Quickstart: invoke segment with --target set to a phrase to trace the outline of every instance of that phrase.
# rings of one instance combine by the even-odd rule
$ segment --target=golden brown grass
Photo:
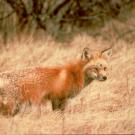
[[[112,57],[110,59],[110,68],[108,78],[108,80],[104,82],[95,81],[82,90],[82,91],[78,96],[71,100],[69,100],[67,107],[64,113],[52,111],[50,102],[42,106],[42,113],[40,119],[33,119],[30,114],[26,114],[22,119],[19,114],[12,118],[7,118],[3,116],[0,116],[0,134],[2,135],[6,134],[10,135],[29,134],[97,134],[101,133],[112,134],[116,133],[127,134],[135,133],[135,67],[135,43],[128,44],[121,40],[115,44],[113,51]],[[84,34],[78,35],[69,43],[59,43],[53,40],[49,37],[36,42],[31,38],[19,41],[12,42],[5,48],[1,48],[0,61],[0,70],[1,72],[9,70],[13,70],[23,68],[34,66],[48,66],[60,64],[67,61],[74,59],[79,56],[81,51],[83,47],[88,47],[92,50],[100,50],[110,45],[111,43],[103,40],[102,38],[98,38],[94,39]]]

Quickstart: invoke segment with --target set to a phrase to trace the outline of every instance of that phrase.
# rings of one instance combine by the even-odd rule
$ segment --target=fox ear
[[[112,48],[109,48],[101,51],[101,55],[107,57],[108,58],[112,56]]]
[[[83,50],[81,57],[82,60],[85,61],[89,61],[90,60],[89,51],[90,51],[89,48],[85,47]]]

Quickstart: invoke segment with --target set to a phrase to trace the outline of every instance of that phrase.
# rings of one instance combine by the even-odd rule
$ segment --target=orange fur
[[[88,54],[85,52],[84,56],[79,60],[77,60],[74,62],[66,64],[66,65],[49,68],[43,68],[39,67],[21,70],[7,73],[1,73],[0,78],[6,78],[9,82],[2,85],[6,85],[6,89],[11,89],[10,85],[15,86],[15,91],[13,87],[12,90],[13,96],[13,90],[17,93],[19,93],[17,98],[21,101],[17,102],[20,103],[31,102],[32,104],[37,106],[40,111],[39,105],[40,106],[41,104],[43,99],[49,99],[52,101],[52,105],[54,110],[60,108],[60,109],[64,109],[64,105],[67,99],[67,98],[72,97],[79,93],[84,86],[85,76],[87,72],[89,72],[89,68],[91,71],[92,72],[90,73],[95,72],[95,74],[100,73],[101,68],[96,65],[97,60],[106,60],[101,56],[103,55],[92,55],[90,56],[88,61]],[[94,69],[96,69],[96,72],[90,68],[89,67],[93,66],[95,63]],[[92,74],[87,74],[90,78]]]
[[[19,77],[18,76],[17,85],[19,85],[21,87],[21,91],[23,95],[24,100],[30,100],[31,102],[40,103],[43,97],[49,95],[59,97],[67,97],[70,92],[70,90],[75,89],[73,88],[77,87],[79,91],[83,86],[83,77],[84,79],[82,67],[80,67],[80,64],[75,64],[73,65],[67,65],[62,67],[48,68],[40,68],[42,67],[32,69],[28,69],[23,72],[23,76]]]
[[[9,80],[9,82],[8,84],[4,83],[5,87],[6,95],[11,95],[10,93],[15,94],[14,91],[18,91],[16,92],[17,94],[19,90],[19,100],[21,100],[21,102],[31,102],[32,104],[40,106],[40,105],[42,102],[43,98],[47,98],[52,99],[57,98],[62,99],[66,98],[65,99],[72,94],[72,91],[76,91],[77,94],[83,87],[84,78],[83,67],[85,66],[85,62],[80,60],[77,61],[77,62],[61,66],[49,68],[42,68],[40,67],[27,69],[15,71],[8,73],[2,73],[0,76],[1,79],[5,78]],[[11,85],[14,85],[15,88],[12,88],[11,92],[9,93],[10,89],[11,89]]]

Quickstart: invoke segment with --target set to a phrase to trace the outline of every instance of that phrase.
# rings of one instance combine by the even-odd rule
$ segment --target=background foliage
[[[82,31],[86,32],[93,35],[98,34],[93,30],[95,27],[99,29],[103,27],[105,23],[112,19],[113,18],[117,19],[121,21],[125,21],[127,18],[131,10],[134,6],[134,0],[50,0],[0,0],[0,36],[4,43],[6,43],[8,38],[20,34],[25,33],[29,33],[33,34],[41,32],[44,34],[46,33],[52,35],[52,36],[57,38],[71,35],[74,33]]]

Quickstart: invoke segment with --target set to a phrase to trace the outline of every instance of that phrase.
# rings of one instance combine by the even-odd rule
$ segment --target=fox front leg
[[[66,99],[54,98],[56,99],[54,99],[50,102],[52,102],[52,108],[55,112],[55,110],[59,110],[63,111],[65,109],[66,103]]]

